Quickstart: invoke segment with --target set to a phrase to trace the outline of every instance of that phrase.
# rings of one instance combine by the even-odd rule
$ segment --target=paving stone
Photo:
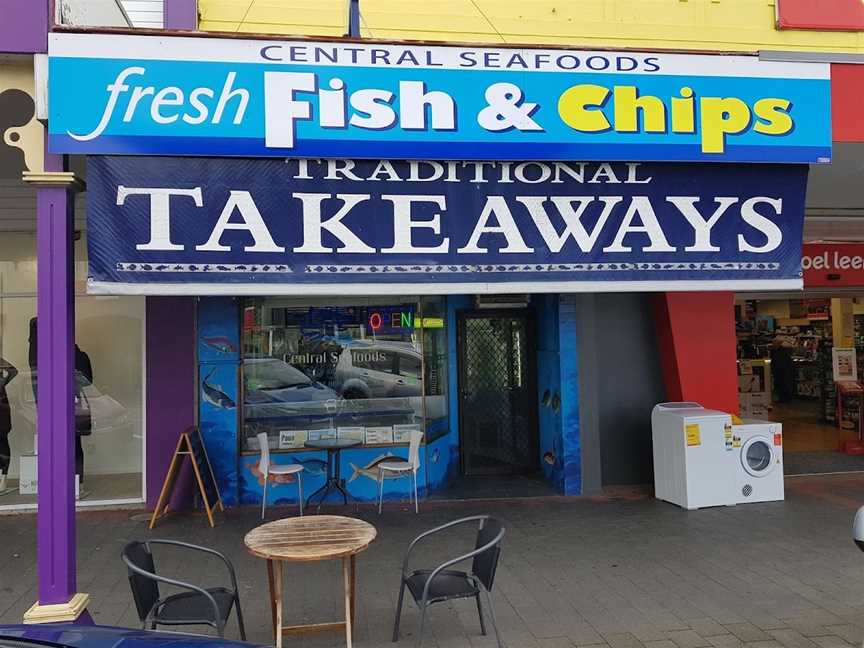
[[[828,636],[823,636],[813,637],[813,641],[822,648],[848,648],[853,645],[855,645],[836,635],[830,635]]]
[[[773,638],[787,648],[817,648],[817,644],[797,631],[793,629],[779,629],[777,630],[770,630],[769,633]]]
[[[770,641],[771,637],[762,630],[751,623],[737,623],[724,625],[727,630],[739,638],[742,642],[747,643],[762,641]]]
[[[645,643],[645,648],[677,648],[677,644],[672,641],[667,639],[668,640],[649,641]]]
[[[699,648],[711,645],[709,641],[692,630],[668,632],[669,639],[675,643],[680,648]]]
[[[860,645],[864,636],[864,632],[860,627],[849,624],[843,625],[834,625],[826,626],[826,629],[839,636],[850,643]]]
[[[730,634],[718,635],[714,635],[707,637],[708,641],[717,648],[740,648],[743,646],[743,642],[733,634],[729,633]]]
[[[690,628],[702,637],[709,637],[728,633],[728,630],[722,625],[712,618],[705,618],[701,619],[693,619],[689,621]]]

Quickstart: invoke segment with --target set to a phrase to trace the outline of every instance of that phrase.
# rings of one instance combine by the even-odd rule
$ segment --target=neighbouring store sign
[[[49,150],[61,153],[232,156],[501,160],[584,160],[829,162],[831,153],[829,65],[817,63],[765,62],[754,56],[739,56],[337,42],[291,41],[87,34],[51,34],[49,38]]]
[[[807,243],[803,245],[802,264],[804,283],[805,288],[855,287],[860,288],[864,287],[864,242],[858,243]]]
[[[88,236],[91,292],[133,294],[416,294],[541,292],[546,291],[801,288],[801,246],[807,166],[801,165],[763,165],[758,168],[717,164],[434,162],[327,160],[267,160],[117,156],[88,158]]]

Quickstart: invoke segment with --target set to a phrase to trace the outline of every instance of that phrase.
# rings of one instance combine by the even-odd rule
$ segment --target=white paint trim
[[[143,307],[141,348],[142,352],[142,430],[141,450],[142,452],[141,461],[141,496],[143,501],[147,502],[147,441],[148,437],[147,430],[147,345],[147,308],[146,297],[144,297]]]
[[[621,292],[798,290],[803,289],[803,281],[799,279],[759,280],[666,280],[651,281],[513,282],[483,283],[346,283],[342,284],[270,283],[120,283],[87,281],[87,293],[97,295],[170,295],[193,296],[216,295],[229,296],[342,296],[346,294],[383,296],[408,294],[431,295],[466,294],[554,293]]]
[[[368,67],[410,70],[425,69],[490,70],[523,76],[533,71],[567,74],[634,74],[649,77],[672,75],[776,78],[787,79],[830,79],[830,65],[821,63],[798,63],[765,61],[754,55],[669,54],[622,51],[603,51],[556,49],[533,49],[375,43],[347,43],[293,40],[257,40],[136,35],[53,33],[49,37],[49,55],[53,57],[75,57],[141,60],[243,63],[313,67]],[[264,46],[274,47],[270,54],[286,53],[290,47],[313,49],[317,46],[340,52],[338,63],[269,61],[262,58],[260,52]],[[586,67],[584,61],[595,56],[615,60],[616,56],[638,59],[650,58],[659,62],[660,71],[637,71],[593,70]],[[535,69],[510,68],[506,69],[478,63],[488,54],[495,60],[506,61],[516,54],[531,62],[540,56],[551,62]],[[401,66],[371,65],[371,49],[389,51],[394,62],[404,52],[411,51],[419,64]],[[582,64],[576,69],[562,69],[550,63],[565,54],[578,58]],[[463,53],[480,53],[476,67],[464,67]],[[426,65],[427,56],[440,65]]]
[[[146,500],[139,498],[126,498],[122,499],[94,500],[80,500],[76,501],[76,509],[99,507],[112,508],[130,506],[136,506],[145,504]],[[0,506],[0,516],[7,514],[18,513],[37,512],[38,507],[36,503],[31,504],[20,504]]]

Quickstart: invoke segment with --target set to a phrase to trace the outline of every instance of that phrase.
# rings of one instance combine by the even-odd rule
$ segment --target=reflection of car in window
[[[312,379],[295,367],[279,359],[274,358],[244,359],[244,417],[246,425],[288,429],[336,425],[382,425],[413,422],[414,412],[405,402],[380,401],[360,407],[349,406],[336,391]]]
[[[395,342],[357,342],[344,347],[335,370],[335,383],[340,394],[347,399],[389,398],[421,396],[421,354],[411,343]]]

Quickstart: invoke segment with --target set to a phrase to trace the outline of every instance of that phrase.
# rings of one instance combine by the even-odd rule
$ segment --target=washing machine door
[[[763,436],[754,436],[747,440],[743,445],[741,451],[741,460],[744,470],[750,475],[756,477],[762,477],[770,473],[775,468],[775,452],[771,439]]]

